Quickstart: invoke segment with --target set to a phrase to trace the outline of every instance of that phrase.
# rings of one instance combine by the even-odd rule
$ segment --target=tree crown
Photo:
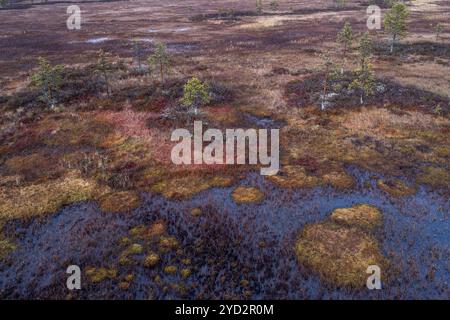
[[[167,50],[166,45],[160,42],[158,43],[157,43],[153,54],[149,57],[149,63],[152,65],[159,65],[167,67],[170,65],[170,60],[168,52],[167,54]]]
[[[184,93],[183,97],[181,101],[183,105],[188,106],[196,106],[194,107],[201,106],[206,104],[211,100],[210,95],[208,91],[208,86],[197,78],[194,77],[188,81],[184,86]]]
[[[392,35],[397,37],[405,37],[407,29],[407,25],[406,21],[409,15],[408,9],[404,3],[396,2],[392,7],[386,14],[384,21],[384,25],[386,30]]]
[[[340,32],[338,34],[337,41],[342,44],[346,46],[348,48],[351,44],[353,40],[354,37],[353,32],[351,26],[349,22],[345,22],[344,26]]]

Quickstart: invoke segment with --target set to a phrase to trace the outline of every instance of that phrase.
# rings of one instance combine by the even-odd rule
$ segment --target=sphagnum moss
[[[366,271],[369,266],[376,265],[385,270],[386,261],[381,252],[375,239],[357,228],[342,226],[332,222],[325,222],[306,226],[301,234],[296,244],[295,249],[298,261],[303,265],[321,276],[324,281],[340,286],[359,288],[363,287],[366,283],[367,277]]]
[[[433,187],[450,189],[450,173],[448,169],[437,167],[426,167],[421,174],[418,175],[417,180],[420,183],[428,185]]]
[[[77,202],[89,200],[97,198],[101,196],[103,192],[107,191],[108,187],[101,187],[93,180],[80,178],[80,173],[71,170],[68,174],[58,179],[45,182],[40,184],[11,188],[0,188],[0,218],[7,219],[28,218],[56,212],[62,206]]]
[[[98,268],[93,268],[91,267],[86,269],[86,274],[89,278],[92,283],[98,283],[103,281],[107,279],[115,279],[117,276],[117,270],[115,269],[110,269],[102,267]]]
[[[109,212],[113,213],[130,211],[140,206],[141,201],[139,196],[136,192],[130,191],[122,191],[120,192],[116,192],[107,194],[100,199],[100,208],[105,212]]]
[[[251,187],[244,187],[242,186],[235,189],[232,194],[232,197],[235,202],[239,204],[244,204],[259,203],[263,201],[264,197],[264,193],[262,193],[259,189]]]
[[[394,180],[390,181],[382,180],[378,180],[377,183],[378,188],[379,188],[390,195],[394,197],[410,196],[411,195],[415,194],[416,190],[415,188],[409,187],[404,183],[400,180]]]
[[[307,225],[302,231],[295,246],[295,251],[299,263],[316,273],[325,281],[338,286],[361,288],[367,282],[367,268],[372,265],[377,265],[383,270],[387,270],[388,264],[387,260],[382,254],[376,239],[372,234],[383,223],[381,211],[374,207],[366,204],[360,204],[350,208],[342,208],[334,210],[329,220],[324,222]]]
[[[143,263],[145,267],[153,267],[157,265],[160,260],[160,256],[153,252],[152,252],[145,257]]]
[[[333,211],[331,215],[331,220],[336,223],[346,226],[355,227],[368,230],[372,230],[383,225],[383,219],[381,211],[376,208],[376,207],[365,204],[360,204],[354,206],[350,208],[340,208]]]
[[[1,234],[0,235],[0,261],[11,253],[16,249],[16,245],[14,243],[7,239],[3,238]]]
[[[156,183],[150,190],[154,192],[161,193],[166,199],[188,199],[201,192],[211,188],[220,187],[227,187],[231,185],[233,179],[220,176],[210,176],[206,175],[204,176],[184,176],[177,178],[170,178]]]
[[[318,186],[320,182],[318,178],[314,176],[307,174],[306,170],[301,166],[295,166],[290,165],[284,166],[281,170],[281,174],[273,176],[269,176],[268,179],[277,185],[284,188],[312,188]]]
[[[168,274],[174,274],[176,273],[178,269],[177,266],[169,265],[171,266],[168,266],[164,267],[164,272]]]

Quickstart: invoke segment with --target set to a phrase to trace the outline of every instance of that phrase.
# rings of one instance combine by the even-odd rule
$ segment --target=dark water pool
[[[249,175],[242,185],[257,186],[268,195],[261,205],[237,205],[231,199],[232,188],[208,190],[187,201],[168,201],[157,195],[144,194],[144,205],[132,212],[120,214],[102,213],[95,202],[84,202],[65,207],[54,215],[27,223],[13,222],[5,226],[5,234],[17,238],[18,248],[0,268],[0,298],[64,298],[68,294],[65,271],[68,265],[79,265],[82,270],[89,266],[114,268],[118,269],[118,278],[131,273],[136,276],[128,290],[119,289],[117,278],[92,285],[83,276],[82,290],[76,293],[76,298],[173,299],[216,298],[293,299],[396,299],[449,299],[450,241],[449,202],[447,196],[422,188],[413,196],[397,199],[391,198],[376,188],[372,174],[349,169],[358,181],[358,187],[350,192],[338,192],[330,188],[291,191],[280,189],[256,174]],[[348,207],[360,203],[375,205],[383,211],[385,224],[378,237],[384,252],[397,272],[391,281],[378,291],[342,289],[325,284],[316,276],[298,266],[293,249],[298,232],[307,224],[325,220],[335,208]],[[145,268],[141,264],[121,266],[117,263],[121,250],[117,243],[131,228],[140,224],[148,224],[161,219],[167,223],[169,234],[177,237],[183,248],[182,257],[172,252],[163,255],[160,266],[152,269]],[[180,258],[191,258],[192,275],[186,280],[178,274],[170,275],[163,272],[164,265],[178,265],[181,269]],[[189,211],[197,206],[204,212],[200,217],[193,217]]]

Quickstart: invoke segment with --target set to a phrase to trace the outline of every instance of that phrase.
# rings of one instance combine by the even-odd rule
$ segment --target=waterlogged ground
[[[210,1],[137,0],[82,3],[83,28],[74,32],[65,29],[67,3],[49,3],[0,10],[4,34],[0,38],[4,52],[0,66],[0,298],[144,299],[271,298],[279,299],[330,298],[385,299],[449,299],[449,191],[450,39],[448,31],[448,1],[412,2],[407,37],[400,41],[394,54],[389,54],[387,32],[371,32],[375,47],[373,59],[377,93],[360,106],[359,97],[346,89],[358,62],[356,49],[350,54],[344,75],[332,86],[326,110],[320,110],[323,75],[319,53],[330,52],[335,63],[340,64],[343,56],[335,38],[345,22],[350,22],[355,33],[365,32],[367,1],[352,0],[340,11],[332,0],[302,1],[280,1],[279,9],[256,14],[254,0]],[[172,145],[169,139],[172,129],[193,126],[185,113],[175,113],[185,82],[194,76],[208,83],[213,100],[198,117],[209,128],[280,128],[280,175],[264,179],[256,168],[225,166],[173,166],[169,156]],[[369,291],[358,281],[358,289],[342,288],[330,279],[340,262],[352,266],[364,261],[363,277],[368,256],[380,258],[379,246],[388,264],[382,264],[383,291]],[[29,83],[40,55],[54,64],[64,63],[64,83],[56,110],[50,110],[38,100],[39,91]],[[383,227],[369,231],[337,223],[331,216],[336,208],[348,208],[361,203],[376,206],[383,214]],[[158,74],[137,72],[132,40],[140,40],[145,71],[156,42],[165,42],[173,64],[165,83],[161,85]],[[102,79],[94,72],[98,49],[109,51],[114,68],[111,72],[112,97],[107,97]],[[66,287],[67,266],[76,264],[82,268],[82,291],[69,292]],[[312,226],[322,237],[305,239],[305,230]],[[301,256],[299,242],[312,249],[313,254]],[[445,26],[439,38],[433,32],[437,22]],[[328,269],[327,262],[333,254],[339,255]],[[336,241],[336,249],[325,246]]]
[[[392,198],[375,187],[378,175],[348,167],[348,171],[357,181],[357,187],[352,191],[338,192],[330,188],[319,188],[308,190],[282,190],[258,175],[252,173],[240,184],[260,188],[267,197],[262,203],[238,205],[231,198],[232,188],[210,189],[186,201],[169,201],[158,195],[145,194],[143,205],[129,213],[102,213],[95,202],[84,202],[65,207],[56,214],[27,223],[11,222],[5,226],[5,235],[18,237],[17,249],[0,268],[0,298],[74,298],[91,299],[96,298],[155,299],[234,298],[274,299],[384,299],[389,298],[412,299],[447,299],[449,290],[450,203],[447,195],[421,187],[415,195],[401,198]],[[390,262],[389,280],[384,281],[382,291],[370,291],[366,289],[344,289],[324,282],[312,271],[299,267],[294,250],[295,242],[301,229],[307,224],[326,220],[334,209],[352,206],[359,203],[372,204],[383,211],[384,227],[376,234],[383,252]],[[130,261],[122,262],[125,238],[138,244],[144,244],[129,231],[140,225],[149,225],[166,225],[167,240],[176,237],[177,249],[162,251],[155,266],[147,267],[142,262],[150,245],[143,245],[144,250],[136,250]],[[65,288],[67,276],[66,269],[71,264],[79,265],[83,272],[82,290],[72,294]],[[92,267],[101,270],[94,281]]]

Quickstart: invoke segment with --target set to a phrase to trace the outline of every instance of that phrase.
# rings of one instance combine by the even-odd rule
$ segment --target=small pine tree
[[[0,0],[0,8],[4,8],[9,4],[9,0]]]
[[[184,86],[184,92],[183,97],[181,101],[184,106],[189,107],[194,109],[194,113],[197,114],[199,108],[210,102],[210,95],[208,91],[208,86],[197,78],[193,76]]]
[[[321,97],[321,110],[324,110],[325,108],[326,97],[328,92],[328,84],[331,73],[331,71],[333,67],[333,62],[328,53],[324,53],[326,54],[321,54],[323,73],[324,71],[324,78],[323,89]]]
[[[435,26],[436,40],[437,41],[438,41],[441,33],[443,32],[443,25],[440,23],[439,23]]]
[[[51,65],[45,58],[39,57],[38,60],[38,67],[36,72],[31,78],[31,84],[39,88],[40,92],[40,99],[50,107],[54,108],[57,101],[57,97],[59,93],[62,82],[62,72],[64,67],[61,65],[57,65],[53,67]]]
[[[336,0],[336,5],[338,8],[342,8],[346,6],[348,1],[349,0]]]
[[[272,0],[270,3],[270,8],[273,10],[277,10],[279,6],[278,1],[276,0]]]
[[[141,71],[142,69],[141,59],[142,57],[142,49],[139,41],[137,40],[133,40],[133,54],[137,62],[138,66],[138,70]]]
[[[345,64],[346,66],[348,52],[351,50],[354,37],[353,32],[351,26],[349,22],[346,22],[344,26],[340,32],[339,31],[337,38],[337,42],[342,45],[343,63],[341,70],[341,74],[345,73],[344,72]]]
[[[263,4],[262,0],[256,0],[256,10],[258,14],[262,14],[263,12]]]
[[[389,11],[385,14],[384,24],[385,28],[391,36],[391,41],[390,52],[392,53],[394,52],[394,48],[396,41],[402,38],[406,35],[407,29],[407,20],[409,13],[405,4],[398,2],[396,2]]]
[[[350,84],[349,89],[356,89],[360,94],[360,103],[364,105],[364,98],[373,95],[374,91],[375,83],[375,78],[372,65],[370,62],[366,62],[363,68],[358,69],[356,72],[356,76],[352,83]]]
[[[358,47],[360,69],[363,70],[365,67],[372,54],[373,48],[373,43],[368,33],[366,32],[360,37]]]
[[[102,76],[105,83],[107,96],[110,97],[111,93],[111,89],[109,83],[109,74],[112,70],[112,65],[109,60],[109,56],[107,52],[106,54],[102,48],[98,52],[98,58],[95,70]]]
[[[154,53],[148,59],[148,61],[149,65],[156,69],[159,69],[161,83],[164,84],[165,75],[170,66],[170,58],[165,45],[162,43],[157,43],[155,49]]]

